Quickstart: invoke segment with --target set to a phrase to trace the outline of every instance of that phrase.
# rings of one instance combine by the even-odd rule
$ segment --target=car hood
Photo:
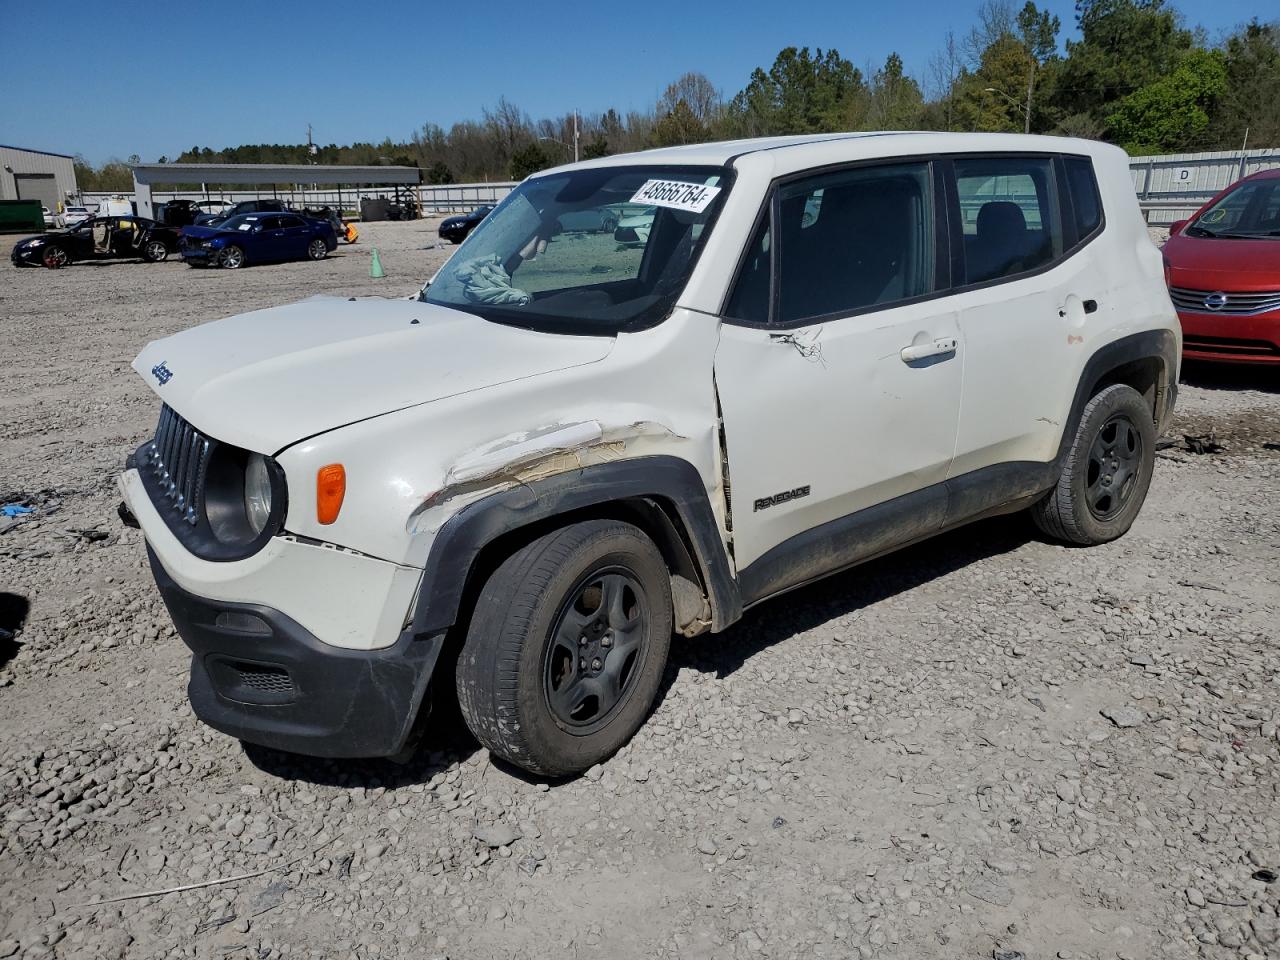
[[[14,247],[25,247],[35,240],[47,240],[51,238],[65,236],[70,232],[65,230],[48,230],[41,234],[23,238],[15,243]]]
[[[604,359],[614,344],[613,338],[539,333],[494,323],[471,314],[413,300],[353,299],[318,296],[295,304],[248,313],[208,323],[147,344],[132,365],[163,400],[207,435],[258,452],[273,454],[299,440],[361,420],[432,401]]]
[[[1280,237],[1265,239],[1209,238],[1174,235],[1161,250],[1170,267],[1170,283],[1175,286],[1215,290],[1280,289]]]
[[[201,239],[206,239],[222,235],[234,234],[238,232],[233,230],[225,230],[220,227],[207,225],[190,225],[182,228],[182,233],[184,237],[189,237]]]

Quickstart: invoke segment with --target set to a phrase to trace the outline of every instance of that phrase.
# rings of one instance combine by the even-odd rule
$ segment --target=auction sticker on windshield
[[[652,179],[644,183],[631,199],[632,203],[663,207],[697,213],[701,213],[713,201],[720,191],[721,187],[687,182]]]

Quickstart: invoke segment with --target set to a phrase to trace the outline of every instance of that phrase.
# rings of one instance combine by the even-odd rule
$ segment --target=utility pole
[[[315,157],[318,151],[313,142],[312,135],[312,125],[308,122],[308,139],[307,152],[309,161],[313,166],[315,163]]]
[[[579,128],[578,111],[575,107],[573,114],[573,141],[574,161],[576,164],[579,160]]]
[[[1029,76],[1025,114],[1024,134],[1030,134],[1032,102],[1035,76],[1037,64],[1033,56]]]

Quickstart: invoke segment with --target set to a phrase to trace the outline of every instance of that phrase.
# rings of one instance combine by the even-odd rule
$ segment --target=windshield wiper
[[[1194,235],[1215,238],[1219,236],[1219,234],[1201,226],[1194,224],[1186,228],[1188,233],[1194,232]]]

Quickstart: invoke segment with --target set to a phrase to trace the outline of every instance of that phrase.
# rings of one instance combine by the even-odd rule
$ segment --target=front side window
[[[853,312],[922,296],[933,291],[935,239],[930,168],[926,162],[860,168],[824,175],[785,185],[779,192],[775,233],[779,245],[778,322],[789,323]],[[768,235],[759,238],[761,263],[767,249]]]
[[[1280,236],[1280,179],[1261,179],[1242,183],[1194,220],[1186,232],[1193,236],[1199,236],[1236,238]]]
[[[658,322],[668,313],[688,277],[703,241],[728,191],[727,171],[719,167],[596,167],[526,180],[481,222],[422,294],[424,301],[466,310],[488,319],[532,328],[606,334]],[[672,182],[671,203],[679,203],[686,184],[708,200],[698,210],[634,199],[650,181]],[[597,230],[581,230],[584,217],[603,226]]]
[[[1036,157],[967,157],[954,160],[954,172],[962,226],[966,284],[979,283],[1028,272],[1050,263],[1063,252],[1063,236],[1058,214],[1055,178],[1051,159]]]

